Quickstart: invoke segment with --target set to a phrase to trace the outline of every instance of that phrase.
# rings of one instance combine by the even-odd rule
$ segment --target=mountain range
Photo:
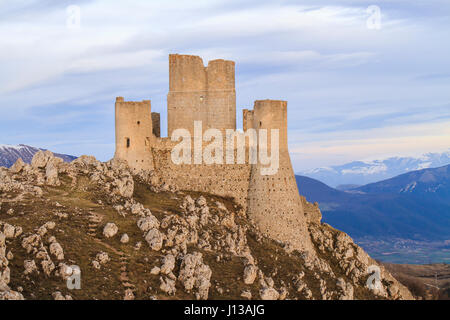
[[[45,151],[46,150],[26,145],[20,144],[16,146],[14,145],[10,145],[0,144],[0,166],[8,167],[9,168],[16,162],[18,158],[22,158],[25,163],[31,163],[32,158],[37,151],[41,150]],[[77,157],[69,155],[64,154],[54,153],[55,156],[61,158],[66,162],[70,162],[77,158]]]
[[[393,157],[382,160],[364,161],[355,161],[341,165],[317,168],[303,171],[297,174],[309,177],[323,182],[330,186],[343,190],[347,189],[347,185],[363,185],[391,178],[404,173],[427,168],[433,168],[443,166],[450,164],[450,151],[440,153],[428,153],[418,157]]]
[[[450,240],[450,165],[437,168],[424,169],[403,174],[393,178],[344,191],[335,189],[317,180],[302,176],[296,176],[300,192],[309,201],[318,202],[323,214],[323,220],[356,238],[369,236],[378,237],[394,237],[418,240]]]

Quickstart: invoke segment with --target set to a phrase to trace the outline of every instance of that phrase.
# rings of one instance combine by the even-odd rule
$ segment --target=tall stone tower
[[[167,97],[168,113],[168,136],[170,137],[174,129],[183,128],[189,130],[193,135],[193,127],[194,121],[202,121],[203,131],[209,128],[214,128],[222,130],[229,129],[236,129],[236,104],[235,81],[235,63],[232,61],[222,60],[222,59],[210,61],[207,67],[204,67],[203,60],[198,56],[171,54],[169,57],[169,92]]]
[[[268,153],[271,149],[270,129],[279,129],[279,167],[277,173],[270,175],[264,175],[263,168],[268,166],[259,162],[251,166],[251,170],[248,195],[248,213],[262,232],[272,238],[290,243],[296,248],[311,250],[312,246],[306,224],[306,220],[298,190],[288,151],[287,136],[287,101],[260,100],[255,102],[253,111],[244,110],[244,128],[267,129],[268,133]],[[261,146],[258,142],[258,151]]]
[[[150,170],[154,168],[151,150],[153,130],[151,110],[151,104],[150,100],[145,100],[141,102],[125,102],[123,97],[117,97],[115,105],[116,148],[114,157],[119,159],[126,160],[131,167],[138,170],[141,169]]]

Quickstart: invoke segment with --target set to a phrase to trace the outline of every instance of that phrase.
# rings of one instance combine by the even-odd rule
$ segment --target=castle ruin
[[[174,164],[171,158],[171,151],[177,143],[170,138],[174,130],[182,128],[194,133],[194,121],[202,121],[202,131],[213,128],[224,132],[228,129],[236,130],[235,62],[221,59],[210,61],[206,68],[201,57],[188,55],[170,54],[169,59],[169,89],[167,100],[168,137],[160,137],[160,115],[151,111],[151,103],[148,99],[141,102],[127,102],[121,97],[116,98],[115,112],[116,126],[116,147],[115,158],[126,160],[131,168],[139,170],[153,171],[154,176],[162,182],[182,190],[205,192],[225,197],[231,197],[243,208],[261,231],[271,238],[291,244],[294,248],[302,250],[311,250],[312,246],[306,224],[306,219],[289,156],[287,138],[287,102],[276,100],[259,100],[255,101],[253,110],[243,110],[243,129],[279,129],[279,169],[274,175],[263,175],[261,171],[265,166],[259,163],[227,164],[225,160],[220,164]]]

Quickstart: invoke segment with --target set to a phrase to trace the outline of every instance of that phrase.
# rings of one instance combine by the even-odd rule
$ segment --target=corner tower
[[[265,176],[261,169],[268,166],[259,163],[253,164],[251,168],[248,197],[248,213],[262,232],[272,238],[292,244],[294,248],[302,250],[312,250],[312,244],[306,224],[306,220],[290,159],[287,140],[287,102],[275,100],[261,100],[255,101],[253,113],[244,109],[244,119],[246,128],[261,129],[268,129],[268,152],[270,152],[273,141],[270,141],[270,129],[279,129],[279,167],[275,174]],[[258,149],[261,143],[258,138]]]
[[[114,157],[119,159],[126,160],[130,167],[138,170],[142,169],[147,170],[151,170],[154,168],[151,150],[153,130],[151,110],[151,104],[150,100],[145,100],[141,102],[132,102],[124,101],[124,97],[117,97],[115,105],[116,148]]]
[[[235,63],[232,61],[222,60],[222,59],[210,61],[207,67],[204,67],[203,60],[198,56],[171,54],[169,57],[169,92],[167,97],[168,113],[168,136],[170,136],[175,129],[184,128],[188,130],[193,134],[193,127],[194,121],[202,121],[203,130],[210,128],[215,128],[220,130],[231,129],[236,129],[236,104],[235,81]]]

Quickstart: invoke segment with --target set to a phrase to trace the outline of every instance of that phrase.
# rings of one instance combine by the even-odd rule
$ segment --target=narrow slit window
[[[126,147],[129,148],[130,146],[130,138],[126,138]]]

